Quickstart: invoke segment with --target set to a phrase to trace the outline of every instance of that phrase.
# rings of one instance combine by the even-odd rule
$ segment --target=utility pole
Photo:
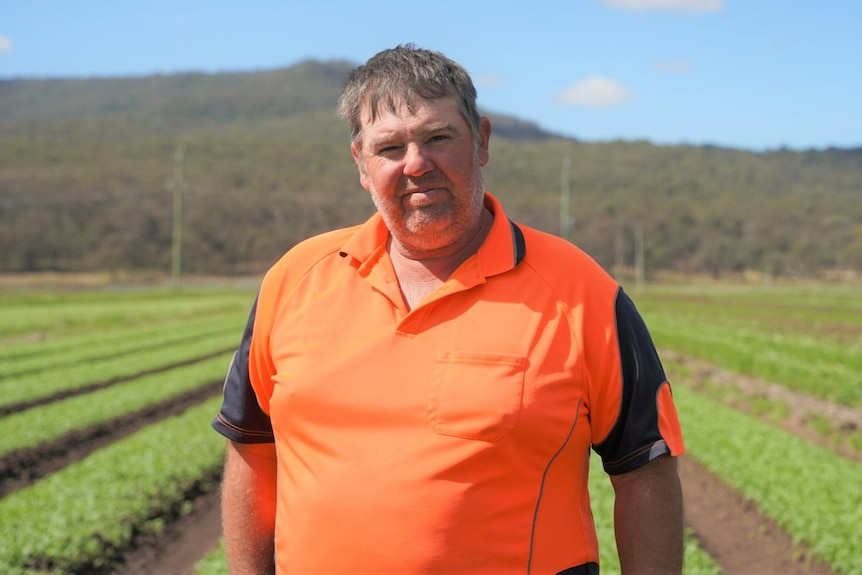
[[[560,207],[560,236],[566,240],[571,240],[571,225],[572,223],[570,215],[570,171],[571,161],[569,157],[563,158],[561,173],[561,184]]]
[[[636,290],[639,292],[643,291],[645,284],[644,242],[644,233],[642,229],[638,228],[635,232],[635,268]]]
[[[181,280],[182,236],[183,202],[184,193],[186,186],[183,176],[183,170],[185,147],[183,144],[179,144],[175,152],[174,159],[174,175],[170,186],[173,192],[172,242],[172,273],[171,277],[172,281],[172,286],[175,288],[179,287]]]
[[[618,232],[615,238],[614,249],[614,253],[615,257],[614,262],[614,275],[617,282],[622,283],[625,270],[624,251],[624,240],[622,232]]]

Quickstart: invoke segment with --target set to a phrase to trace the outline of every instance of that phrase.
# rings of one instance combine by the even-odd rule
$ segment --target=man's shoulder
[[[362,226],[362,224],[333,230],[313,236],[299,242],[284,255],[288,256],[301,258],[320,254],[327,254],[339,251],[343,246]]]
[[[277,262],[270,267],[265,276],[261,291],[281,290],[296,281],[317,265],[331,257],[338,255],[344,245],[356,232],[360,226],[354,226],[325,232],[305,239],[296,244],[285,253],[281,257]]]
[[[296,244],[285,253],[272,268],[311,265],[325,257],[339,252],[344,245],[356,232],[362,226],[351,226],[322,233],[303,240]]]
[[[522,263],[555,292],[560,299],[574,298],[579,300],[598,298],[608,302],[612,301],[619,286],[615,279],[590,255],[580,247],[558,236],[516,223],[524,235],[525,253]]]
[[[553,267],[575,265],[582,266],[598,273],[605,273],[600,265],[584,250],[571,242],[560,237],[522,224],[516,224],[521,230],[524,235],[526,247],[526,256],[532,264],[542,266],[549,265]]]

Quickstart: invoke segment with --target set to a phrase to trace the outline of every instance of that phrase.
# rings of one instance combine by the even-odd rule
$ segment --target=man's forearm
[[[682,492],[677,472],[677,460],[669,456],[662,456],[639,469],[629,473],[611,478],[616,492],[615,509],[615,531],[622,572],[626,575],[639,574],[678,574],[682,572],[683,552],[683,509]]]
[[[238,444],[228,441],[222,492],[222,519],[226,552],[231,575],[261,575],[274,573],[274,537],[276,492],[275,488],[276,465],[275,452],[273,444],[253,445]]]

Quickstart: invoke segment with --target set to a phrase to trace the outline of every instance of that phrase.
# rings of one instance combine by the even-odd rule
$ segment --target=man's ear
[[[492,131],[491,123],[489,118],[483,116],[480,120],[479,131],[480,140],[478,150],[480,165],[484,167],[489,162],[489,142]]]
[[[363,188],[370,191],[370,180],[369,182],[366,166],[364,160],[361,155],[361,142],[353,142],[350,147],[353,158],[358,170],[360,182]]]

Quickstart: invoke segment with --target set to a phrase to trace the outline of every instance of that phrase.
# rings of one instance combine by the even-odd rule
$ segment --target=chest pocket
[[[462,352],[444,352],[438,355],[428,407],[429,419],[438,434],[485,441],[498,441],[518,425],[523,395],[525,374],[528,364],[526,357],[502,354]]]

